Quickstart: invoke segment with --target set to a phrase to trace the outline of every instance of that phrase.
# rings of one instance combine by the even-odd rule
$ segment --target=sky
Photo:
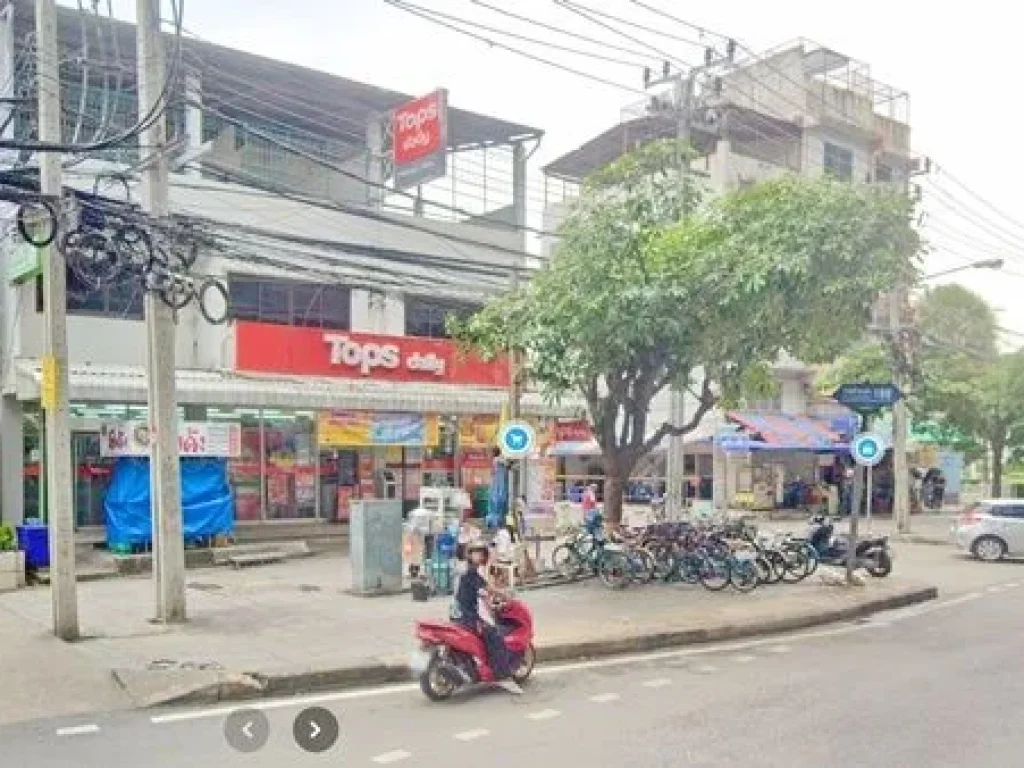
[[[928,198],[924,230],[936,251],[928,256],[925,272],[935,272],[978,259],[1003,257],[1007,266],[1003,271],[973,270],[952,277],[984,295],[999,312],[1002,326],[1024,332],[1024,303],[1016,299],[1024,289],[1024,210],[1018,190],[1024,169],[1019,133],[1024,103],[1016,95],[1014,73],[1019,70],[1019,29],[1011,4],[989,0],[946,5],[918,0],[867,0],[845,5],[807,0],[739,1],[699,4],[645,0],[690,22],[729,35],[758,52],[802,36],[870,64],[872,77],[909,92],[912,146],[941,169],[923,183],[941,190]],[[544,128],[546,133],[533,170],[619,121],[621,107],[641,99],[639,69],[532,46],[478,29],[481,35],[508,43],[622,84],[623,88],[601,85],[471,39],[375,0],[186,0],[185,27],[207,40],[412,94],[422,94],[444,85],[453,105]],[[488,0],[494,4],[552,25],[629,47],[640,47],[558,6],[556,0]],[[468,0],[418,0],[421,6],[511,31],[599,50],[492,12]],[[585,5],[695,40],[697,32],[663,20],[628,0],[577,0]],[[702,55],[697,47],[633,29],[631,33],[685,61],[699,61]],[[116,16],[133,18],[133,0],[113,0]],[[986,202],[962,190],[960,182]],[[609,49],[607,55],[628,57]]]

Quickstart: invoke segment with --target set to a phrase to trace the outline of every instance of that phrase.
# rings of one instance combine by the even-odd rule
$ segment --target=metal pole
[[[898,533],[910,533],[909,486],[909,473],[907,457],[908,412],[904,401],[901,397],[893,406],[893,438],[892,442],[893,458],[893,515]],[[903,291],[901,286],[893,290],[890,299],[890,328],[894,353],[902,349],[902,317]],[[903,356],[894,354],[894,384],[902,391],[904,387],[903,374],[901,360]]]
[[[175,367],[176,328],[173,310],[152,292],[146,292],[145,303],[148,347],[147,372],[149,421],[151,440],[151,492],[153,503],[154,562],[153,567],[157,619],[168,623],[185,621],[186,615],[184,546],[181,505]],[[161,97],[166,75],[165,49],[160,28],[159,0],[137,0],[138,111],[140,116],[147,114]],[[155,156],[142,174],[142,199],[145,210],[155,218],[169,215],[167,158],[163,151],[166,144],[166,122],[162,116],[140,134],[140,145],[153,148]]]
[[[508,413],[510,421],[518,420],[521,415],[521,400],[522,394],[520,378],[520,368],[519,353],[515,348],[510,346],[509,353],[509,375],[510,379],[508,396],[509,400]],[[521,465],[520,460],[509,461],[508,470],[509,474],[508,481],[509,514],[514,514],[521,491]],[[518,264],[511,274],[511,292],[515,293],[519,287]]]
[[[50,245],[40,254],[45,263],[43,283],[45,326],[45,355],[42,362],[41,400],[45,411],[45,455],[50,549],[51,591],[54,633],[65,641],[79,638],[72,488],[73,477],[71,451],[66,305],[66,262],[58,247]],[[39,141],[61,142],[61,122],[56,0],[36,0]],[[60,197],[62,189],[61,153],[39,152],[41,194]]]
[[[666,479],[667,491],[666,506],[670,519],[677,519],[685,507],[685,450],[684,435],[673,433],[669,438]],[[681,73],[675,80],[675,103],[678,117],[677,130],[677,139],[681,146],[679,150],[679,168],[685,181],[688,177],[689,165],[688,144],[690,140],[690,112],[693,93],[693,77],[683,78]],[[674,428],[679,429],[685,422],[685,389],[674,385],[670,393],[670,422]]]

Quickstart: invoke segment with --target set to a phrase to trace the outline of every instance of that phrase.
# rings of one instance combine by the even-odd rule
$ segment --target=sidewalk
[[[861,536],[870,534],[891,536],[894,544],[918,544],[951,545],[949,533],[957,514],[934,514],[914,515],[911,519],[911,532],[907,534],[897,534],[892,516],[873,517],[869,528],[866,518],[861,518],[858,530]],[[766,531],[773,530],[792,532],[803,532],[807,527],[808,516],[778,520],[769,520],[763,516],[758,516],[758,525]],[[849,533],[849,518],[844,518],[835,526],[838,533]]]
[[[73,688],[98,691],[95,708],[125,707],[126,697],[109,693],[112,672],[134,707],[184,700],[234,699],[342,685],[371,684],[407,678],[406,662],[413,647],[413,621],[418,618],[443,618],[449,601],[442,597],[427,603],[414,603],[408,595],[362,599],[345,593],[350,581],[348,559],[334,555],[243,571],[214,569],[188,573],[189,623],[170,628],[150,623],[153,589],[149,578],[127,578],[79,585],[81,626],[87,639],[70,646],[52,640],[36,649],[31,641],[44,635],[50,620],[49,590],[37,588],[0,596],[0,618],[9,632],[16,628],[27,638],[10,646],[0,640],[0,678],[17,692],[36,690],[36,697],[67,691],[66,679],[75,680]],[[547,661],[734,638],[804,627],[934,598],[937,590],[922,580],[892,578],[872,581],[854,590],[824,585],[815,577],[797,586],[764,587],[748,595],[707,592],[698,586],[652,585],[611,593],[594,580],[525,593],[536,618],[538,658]],[[50,660],[68,665],[66,676]],[[18,716],[0,709],[0,720]]]

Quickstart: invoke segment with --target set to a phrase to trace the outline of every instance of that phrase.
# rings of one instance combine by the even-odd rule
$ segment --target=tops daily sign
[[[331,346],[330,357],[332,365],[341,365],[357,369],[365,376],[370,376],[375,367],[393,370],[403,366],[410,371],[432,373],[438,377],[444,377],[446,369],[446,360],[432,353],[423,354],[415,353],[407,356],[403,362],[401,351],[396,344],[380,344],[373,342],[359,342],[344,334],[329,334],[324,334],[324,340]]]
[[[394,110],[391,117],[392,158],[395,188],[406,189],[444,176],[446,172],[447,148],[447,90],[441,89],[406,103]]]

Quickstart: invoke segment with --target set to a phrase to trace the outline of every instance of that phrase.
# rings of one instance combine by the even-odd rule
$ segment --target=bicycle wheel
[[[755,559],[742,559],[732,558],[729,562],[729,582],[733,588],[740,592],[748,593],[754,590],[760,582],[757,565]]]
[[[648,584],[653,580],[655,573],[655,562],[653,556],[645,548],[636,548],[630,552],[628,556],[631,568],[631,576],[633,580],[641,584]]]
[[[552,553],[552,565],[555,571],[568,580],[575,580],[581,575],[583,568],[582,560],[573,548],[566,544],[560,544]]]
[[[631,566],[626,556],[620,552],[611,552],[605,551],[598,562],[598,572],[603,584],[612,589],[624,589],[631,581]]]
[[[675,572],[679,579],[688,584],[695,584],[699,582],[701,573],[704,567],[704,558],[697,553],[684,551],[681,556],[676,558],[677,566]]]
[[[702,560],[699,576],[699,580],[702,586],[710,591],[720,591],[730,584],[730,560],[722,558],[705,556]]]
[[[770,584],[776,584],[782,580],[786,571],[786,560],[782,553],[774,549],[767,549],[762,551],[762,556],[769,566],[769,573],[765,583]]]
[[[654,570],[653,577],[661,581],[666,581],[673,577],[676,570],[677,566],[674,554],[669,546],[662,544],[652,544],[645,547],[651,555],[654,561]]]
[[[802,548],[787,547],[783,552],[786,562],[783,579],[787,583],[798,583],[807,577],[807,558]]]

